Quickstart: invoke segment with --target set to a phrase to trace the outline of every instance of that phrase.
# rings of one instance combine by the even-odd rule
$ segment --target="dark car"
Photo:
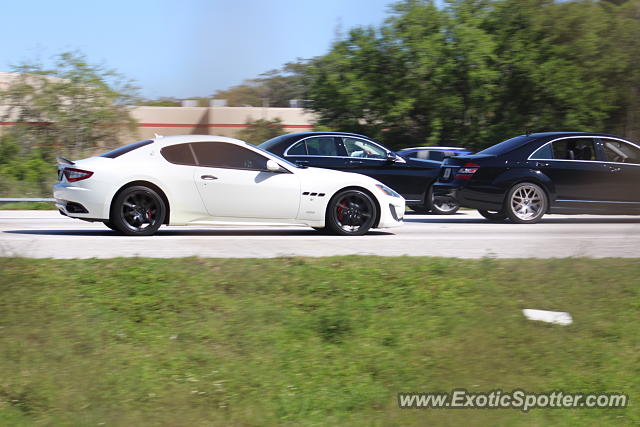
[[[570,132],[550,132],[522,135],[505,141],[472,155],[449,158],[444,160],[438,182],[433,186],[436,199],[456,200],[461,206],[477,209],[486,218],[496,220],[508,218],[517,223],[536,223],[546,213],[579,214],[640,214],[640,145],[609,134]]]
[[[426,146],[424,147],[415,147],[403,149],[397,152],[397,154],[405,158],[409,158],[421,160],[431,160],[441,162],[447,157],[450,157],[462,155],[472,154],[472,152],[460,147],[446,147]]]
[[[454,214],[459,207],[450,199],[443,199],[437,203],[432,203],[431,185],[437,178],[440,168],[440,162],[435,161],[404,158],[368,137],[359,134],[336,132],[307,132],[282,135],[271,139],[258,146],[299,165],[333,169],[359,173],[372,177],[392,188],[405,198],[407,206],[420,213],[431,211],[438,214]]]

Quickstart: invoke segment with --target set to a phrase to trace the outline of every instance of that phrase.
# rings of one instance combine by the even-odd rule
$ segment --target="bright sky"
[[[178,97],[207,96],[219,89],[224,89],[298,58],[310,58],[327,52],[339,26],[345,31],[355,26],[381,24],[387,15],[388,7],[394,0],[112,0],[105,1],[85,0],[24,0],[20,1],[3,1],[0,5],[0,71],[10,71],[10,65],[27,60],[39,60],[45,63],[55,54],[70,50],[79,50],[88,56],[89,62],[104,64],[135,80],[145,97],[173,96]]]

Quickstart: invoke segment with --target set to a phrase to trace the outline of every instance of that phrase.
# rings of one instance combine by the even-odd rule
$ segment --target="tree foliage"
[[[262,74],[258,78],[247,80],[242,84],[234,86],[226,90],[219,90],[211,96],[217,99],[227,99],[227,106],[252,106],[289,107],[289,101],[295,99],[302,99],[306,89],[303,71],[306,66],[306,62],[301,61],[286,64],[279,70],[272,70]]]
[[[277,118],[273,120],[264,119],[252,120],[247,121],[247,127],[240,131],[239,138],[253,144],[258,144],[272,138],[286,133],[284,130],[281,119]]]
[[[381,27],[353,28],[345,38],[334,43],[329,53],[309,61],[301,71],[307,98],[312,100],[312,108],[319,116],[319,124],[335,129],[365,133],[395,147],[419,144],[452,144],[478,149],[526,131],[561,130],[609,131],[633,138],[640,138],[640,100],[640,0],[616,1],[581,0],[558,2],[551,0],[450,0],[439,8],[430,0],[404,0],[393,5],[391,15]]]
[[[37,151],[47,159],[56,154],[78,157],[97,147],[117,146],[123,133],[135,130],[135,123],[129,114],[128,106],[134,103],[136,90],[131,83],[115,72],[98,65],[89,64],[83,54],[72,52],[58,54],[53,68],[49,69],[35,63],[24,63],[13,67],[16,77],[5,91],[0,92],[0,105],[6,106],[2,120],[17,123],[8,130],[11,139],[19,144],[20,152],[32,154]]]

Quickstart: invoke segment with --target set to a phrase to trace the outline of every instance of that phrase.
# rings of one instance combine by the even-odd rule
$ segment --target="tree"
[[[274,137],[285,134],[281,119],[277,118],[273,120],[262,119],[246,121],[247,127],[241,130],[239,134],[239,138],[253,144],[259,144]]]
[[[281,69],[273,70],[263,73],[257,78],[248,80],[241,84],[230,88],[226,90],[220,90],[211,96],[217,99],[226,99],[229,106],[261,106],[266,105],[270,107],[289,107],[289,101],[293,99],[303,99],[305,93],[304,70],[306,66],[306,61],[302,60],[298,60],[298,62],[287,63]]]
[[[319,124],[338,130],[366,133],[393,147],[422,144],[443,144],[462,145],[477,150],[526,131],[561,130],[610,131],[630,137],[640,137],[640,26],[640,0],[614,1],[580,0],[557,2],[553,0],[449,0],[438,6],[432,0],[403,0],[393,5],[391,15],[381,27],[353,28],[346,38],[335,42],[327,54],[310,61],[303,72],[312,109],[319,115]]]
[[[57,55],[53,69],[46,69],[41,64],[25,63],[13,67],[16,77],[5,91],[0,92],[0,104],[7,107],[3,120],[17,123],[9,131],[12,139],[19,142],[22,155],[38,152],[44,159],[49,159],[56,153],[72,157],[81,156],[98,147],[111,147],[119,145],[119,138],[134,131],[135,123],[129,113],[128,107],[136,100],[136,89],[132,83],[116,72],[97,65],[89,64],[85,56],[76,52],[67,52]]]

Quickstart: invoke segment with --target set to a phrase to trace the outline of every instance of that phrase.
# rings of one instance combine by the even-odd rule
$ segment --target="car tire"
[[[498,211],[494,211],[484,210],[479,209],[478,212],[485,218],[491,221],[501,221],[506,219],[507,218],[507,214],[502,210]]]
[[[433,192],[433,188],[430,187],[427,196],[428,197],[430,210],[432,214],[441,215],[453,215],[459,210],[460,206],[453,200],[449,201],[444,201],[440,200],[438,201],[434,200]]]
[[[353,189],[340,191],[331,198],[328,204],[326,215],[326,223],[327,229],[338,235],[353,236],[357,236],[365,234],[374,224],[377,213],[376,205],[370,195],[362,191]]]
[[[127,188],[118,194],[111,206],[110,221],[118,231],[130,236],[148,236],[153,234],[157,231],[164,221],[166,210],[165,204],[162,199],[154,190],[144,186],[133,186]]]
[[[102,221],[105,226],[114,231],[121,231],[110,221]]]
[[[418,214],[428,214],[430,211],[431,210],[423,205],[413,205],[408,207],[414,212]]]
[[[525,182],[514,185],[509,191],[505,202],[505,212],[512,221],[516,223],[527,224],[539,222],[548,209],[548,200],[545,192],[542,187],[536,184],[528,182]]]

